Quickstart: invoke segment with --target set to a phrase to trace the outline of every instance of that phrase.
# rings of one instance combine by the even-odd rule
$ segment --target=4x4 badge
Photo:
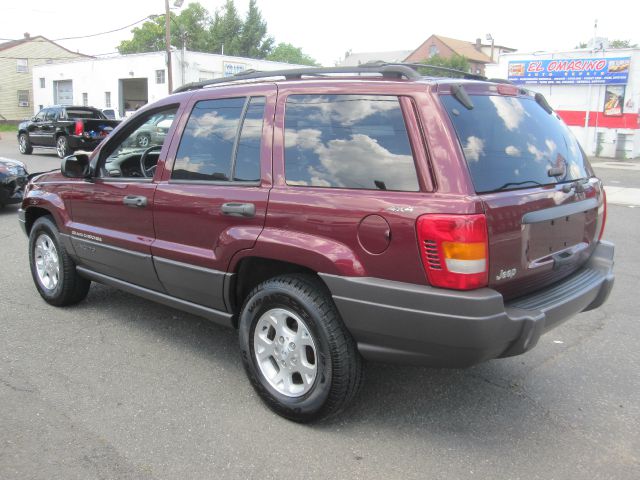
[[[500,281],[500,280],[513,278],[516,274],[517,273],[517,269],[515,268],[511,268],[513,269],[505,270],[500,270],[499,274],[496,277],[496,281]]]
[[[393,207],[389,207],[385,210],[392,212],[399,213],[410,213],[414,211],[413,207],[412,207],[411,207],[391,206]]]

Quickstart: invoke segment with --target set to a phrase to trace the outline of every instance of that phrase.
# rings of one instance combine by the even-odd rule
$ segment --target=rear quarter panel
[[[266,225],[254,249],[240,253],[235,257],[231,269],[242,258],[254,255],[297,263],[318,272],[349,276],[367,276],[420,284],[428,283],[421,260],[415,228],[416,219],[421,215],[431,213],[481,213],[481,202],[464,194],[468,187],[468,179],[460,174],[459,160],[452,152],[453,138],[443,126],[439,111],[425,84],[390,82],[335,83],[328,87],[326,82],[310,82],[290,88],[288,84],[280,85],[274,129],[273,166],[274,185],[270,193]],[[376,190],[344,189],[287,185],[285,177],[284,130],[286,99],[289,94],[340,94],[395,95],[409,101],[401,101],[421,187],[419,192],[400,192]],[[388,236],[388,247],[378,254],[363,245],[360,225],[363,220],[371,216],[381,217],[390,227],[373,233],[376,242]],[[437,183],[438,191],[433,191]],[[427,151],[425,137],[429,146]]]

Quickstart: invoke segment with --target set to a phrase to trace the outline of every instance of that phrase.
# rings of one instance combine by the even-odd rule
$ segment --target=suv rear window
[[[442,95],[441,99],[455,128],[469,168],[476,192],[481,193],[574,181],[591,175],[584,153],[573,135],[555,113],[548,114],[533,98],[511,97],[492,95],[470,95],[475,108],[468,110],[451,95]],[[559,168],[560,175],[550,176],[549,168]]]
[[[106,119],[106,117],[100,112],[96,110],[90,109],[81,109],[78,108],[74,109],[66,109],[66,118],[71,119]]]
[[[413,156],[399,100],[394,96],[339,95],[292,95],[287,98],[285,125],[285,161],[287,184],[292,185],[342,188],[417,191],[419,187]]]

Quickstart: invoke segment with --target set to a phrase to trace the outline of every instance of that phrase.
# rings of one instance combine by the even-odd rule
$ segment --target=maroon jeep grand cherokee
[[[338,412],[356,395],[362,379],[362,359],[464,367],[489,359],[520,354],[534,347],[540,335],[576,313],[596,308],[605,301],[613,285],[613,245],[601,240],[606,216],[605,192],[577,141],[541,96],[512,85],[479,80],[424,78],[408,65],[382,65],[345,69],[310,69],[246,74],[234,78],[196,83],[142,110],[112,133],[90,157],[78,155],[63,159],[61,173],[42,174],[29,183],[19,217],[29,238],[30,267],[38,291],[49,304],[61,306],[81,301],[94,280],[238,329],[242,357],[250,380],[262,399],[280,415],[304,423]],[[134,140],[150,118],[160,114],[175,118],[160,144],[141,147]]]

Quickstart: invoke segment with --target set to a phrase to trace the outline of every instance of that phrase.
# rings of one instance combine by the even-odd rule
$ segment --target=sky
[[[598,20],[597,35],[611,39],[627,39],[640,45],[639,8],[636,1],[623,0],[610,4],[600,1],[537,0],[500,2],[495,0],[434,2],[411,0],[375,1],[345,0],[258,0],[257,4],[275,41],[291,43],[326,66],[332,66],[349,50],[355,53],[376,51],[413,50],[432,34],[436,34],[471,41],[491,34],[497,44],[515,48],[522,52],[570,49],[594,36],[594,21]],[[87,3],[65,0],[0,0],[0,39],[19,39],[28,31],[32,36],[42,35],[52,40],[72,36],[90,35],[120,28],[153,14],[164,13],[164,0],[115,0]],[[57,43],[71,50],[91,55],[113,53],[121,40],[131,38],[131,27],[115,33],[78,40],[62,40]],[[201,0],[201,4],[211,12],[223,6],[225,0]],[[234,0],[242,17],[246,12],[249,0]]]

